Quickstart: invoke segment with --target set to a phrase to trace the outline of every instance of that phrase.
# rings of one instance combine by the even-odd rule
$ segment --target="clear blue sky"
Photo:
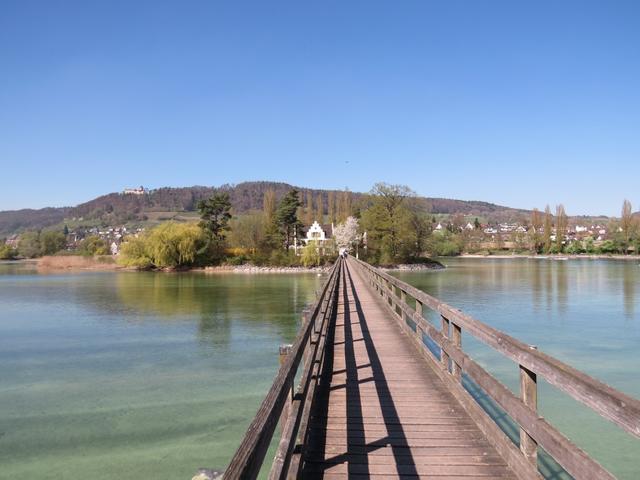
[[[595,213],[618,215],[625,196],[640,208],[640,2],[634,1],[415,1],[218,2],[210,1],[52,1],[6,0],[0,3],[0,209],[72,205],[127,186],[165,186],[214,185],[260,179],[284,181],[298,185],[366,191],[377,181],[407,184],[422,195],[483,200],[524,208],[564,203],[569,214]]]

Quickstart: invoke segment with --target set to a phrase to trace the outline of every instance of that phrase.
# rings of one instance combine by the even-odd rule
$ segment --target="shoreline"
[[[265,274],[280,273],[284,274],[301,273],[310,273],[323,274],[328,273],[333,264],[321,266],[308,267],[300,266],[277,266],[245,264],[241,265],[223,265],[199,267],[173,268],[143,269],[121,266],[111,256],[97,257],[86,257],[78,255],[62,255],[60,256],[48,256],[32,259],[4,260],[0,263],[7,263],[33,265],[39,271],[45,272],[60,271],[106,271],[139,272],[182,273],[196,272],[210,274],[225,273],[248,274]],[[435,271],[442,270],[447,267],[438,261],[428,263],[405,264],[378,266],[382,271]]]
[[[475,254],[462,254],[456,257],[439,257],[442,258],[463,258],[486,259],[524,259],[547,260],[612,260],[635,261],[640,261],[640,255],[601,254],[551,254],[545,255],[541,254],[537,255],[527,254],[501,254],[497,255]]]

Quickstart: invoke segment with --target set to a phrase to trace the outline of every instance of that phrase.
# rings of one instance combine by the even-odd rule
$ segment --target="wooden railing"
[[[224,474],[224,479],[255,479],[260,472],[268,449],[279,421],[282,425],[282,432],[275,459],[268,477],[272,480],[296,476],[301,464],[301,451],[294,451],[295,446],[304,444],[312,404],[321,366],[327,329],[337,301],[337,282],[342,269],[344,260],[339,258],[332,268],[317,300],[311,309],[303,313],[303,324],[294,344],[281,366],[272,386],[266,396]],[[301,371],[301,378],[296,391],[293,390],[293,383],[299,370]]]
[[[585,452],[570,441],[537,413],[537,376],[542,377],[548,382],[636,437],[640,437],[640,402],[530,346],[475,319],[398,279],[360,260],[352,259],[369,281],[371,285],[387,302],[390,308],[399,318],[401,324],[425,358],[436,366],[436,372],[471,415],[516,473],[523,478],[540,478],[537,467],[537,447],[541,447],[575,479],[599,480],[616,478]],[[520,371],[520,396],[516,395],[466,354],[462,348],[462,334],[463,330],[515,362]],[[520,426],[520,450],[515,445],[462,385],[463,373],[474,382]],[[441,318],[441,328],[437,328],[423,317],[424,306],[438,313]],[[426,335],[440,348],[439,359],[423,342]],[[407,303],[407,296],[415,300],[415,309]],[[407,318],[415,327],[415,331],[407,322]]]

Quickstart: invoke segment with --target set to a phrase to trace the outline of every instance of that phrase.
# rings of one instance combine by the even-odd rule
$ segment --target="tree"
[[[37,257],[42,255],[42,247],[40,241],[40,233],[36,231],[28,231],[21,234],[19,239],[18,250],[20,255],[27,258],[32,258]]]
[[[63,229],[63,233],[65,236],[69,235],[69,230],[67,225],[65,224]]]
[[[107,255],[110,253],[109,248],[106,241],[97,236],[98,235],[93,235],[85,238],[80,244],[79,249],[79,253],[86,256],[103,255]]]
[[[328,221],[332,224],[336,223],[336,214],[335,209],[336,211],[335,202],[335,191],[329,191],[328,194]]]
[[[316,218],[321,225],[324,221],[324,207],[322,193],[319,192],[316,197]]]
[[[359,228],[358,220],[351,216],[349,216],[346,221],[337,225],[334,229],[333,235],[336,243],[336,247],[340,248],[344,248],[348,251],[351,251],[356,243],[358,238],[358,226]]]
[[[561,204],[556,207],[556,249],[558,253],[562,253],[564,247],[564,243],[566,235],[567,235],[568,219],[563,205]]]
[[[474,221],[474,228],[475,230],[479,230],[481,227],[481,225],[478,218],[476,217]]]
[[[532,212],[531,219],[531,223],[532,227],[529,232],[530,240],[530,249],[535,253],[540,253],[543,247],[542,234],[543,219],[538,209],[534,208]]]
[[[297,238],[301,235],[303,226],[299,220],[297,214],[298,208],[302,205],[299,199],[299,193],[296,189],[292,189],[281,200],[276,211],[275,219],[283,239],[285,251],[287,251]]]
[[[620,227],[622,231],[622,239],[623,253],[627,254],[630,246],[632,237],[634,233],[634,223],[632,213],[632,205],[629,200],[625,199],[622,207],[621,216]]]
[[[186,223],[166,222],[155,227],[142,237],[129,239],[122,245],[119,262],[128,266],[145,267],[154,266],[158,268],[173,268],[192,265],[201,260],[201,255],[209,240],[209,234],[196,224],[192,223]]]
[[[307,227],[313,224],[314,218],[314,213],[313,204],[312,193],[309,189],[306,193],[306,200],[305,217],[304,215],[305,222],[304,222]]]
[[[552,217],[549,205],[548,204],[545,208],[544,224],[543,237],[543,241],[544,249],[545,253],[549,253],[551,250],[552,223]]]
[[[229,222],[232,217],[230,212],[231,208],[229,193],[223,192],[221,193],[216,193],[209,198],[198,203],[197,207],[200,213],[201,219],[200,225],[203,230],[214,239],[219,241],[223,239],[226,231],[229,229]]]
[[[263,200],[263,206],[264,222],[266,226],[274,222],[275,218],[276,206],[276,197],[274,189],[269,189],[264,193]]]
[[[351,193],[347,190],[340,192],[338,200],[337,222],[344,222],[352,213],[351,197]]]
[[[229,236],[230,245],[246,249],[254,253],[260,248],[265,238],[265,231],[264,216],[260,211],[251,213],[235,217],[232,221]]]
[[[384,183],[379,183],[374,186],[369,195],[367,208],[362,212],[362,222],[363,228],[368,234],[368,242],[369,252],[373,256],[372,260],[382,264],[401,263],[407,260],[416,254],[416,232],[412,227],[412,216],[417,213],[411,209],[409,199],[416,195],[408,187],[400,185],[391,185]]]
[[[49,230],[41,233],[40,238],[41,249],[43,255],[52,255],[66,248],[66,237],[62,232]]]
[[[320,250],[315,240],[311,240],[302,250],[301,261],[305,267],[309,267],[315,265],[320,265],[321,259]]]
[[[0,260],[12,260],[16,258],[18,254],[17,250],[13,248],[9,245],[3,244],[4,245],[0,245]]]

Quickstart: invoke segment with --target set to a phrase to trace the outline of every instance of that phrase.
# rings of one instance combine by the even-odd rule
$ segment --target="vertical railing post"
[[[443,336],[447,339],[449,338],[449,329],[450,323],[448,319],[441,314],[441,319],[442,325],[441,332]],[[443,347],[441,347],[441,363],[443,368],[447,371],[449,371],[449,355],[445,351]]]
[[[406,304],[406,293],[404,290],[400,289],[400,316],[402,320],[402,321],[406,323],[406,317],[404,311],[402,307],[402,304]]]
[[[284,431],[289,415],[291,407],[291,403],[293,399],[293,376],[289,386],[289,392],[288,399],[283,407],[280,418],[281,431]],[[279,346],[279,365],[281,365],[285,362],[287,357],[290,353],[292,349],[292,344],[284,344]]]
[[[461,335],[461,327],[455,323],[451,321],[452,331],[451,330],[452,337],[452,341],[457,347],[461,347],[462,336]],[[462,373],[461,366],[456,362],[452,360],[452,374],[458,381],[462,381]]]
[[[520,387],[521,399],[525,405],[535,412],[537,412],[537,375],[533,372],[520,364]],[[527,460],[537,466],[537,443],[534,438],[529,435],[524,429],[520,428],[520,449]],[[532,346],[531,349],[537,349]]]

